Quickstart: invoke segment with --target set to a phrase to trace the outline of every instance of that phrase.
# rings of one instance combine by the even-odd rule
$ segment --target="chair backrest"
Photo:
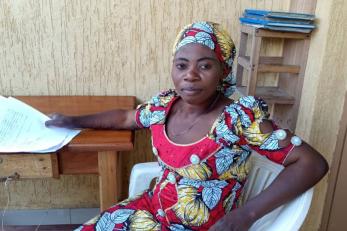
[[[290,202],[282,206],[267,214],[260,219],[256,221],[250,229],[250,231],[298,231],[308,212],[311,203],[313,192],[312,188]],[[283,166],[274,163],[255,152],[254,151],[250,157],[250,171],[246,185],[245,185],[242,197],[241,205],[262,191],[271,184],[271,183],[282,170]],[[160,168],[157,162],[150,162],[148,163],[143,163],[137,164],[133,167],[130,178],[129,193],[129,197],[132,197],[141,192],[149,188],[151,180],[160,174]]]

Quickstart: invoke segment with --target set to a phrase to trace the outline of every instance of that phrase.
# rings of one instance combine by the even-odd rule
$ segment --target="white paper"
[[[12,97],[7,98],[0,96],[0,152],[53,152],[65,145],[81,131],[63,128],[51,127],[45,127],[45,121],[49,120],[49,117],[40,112],[28,105]]]

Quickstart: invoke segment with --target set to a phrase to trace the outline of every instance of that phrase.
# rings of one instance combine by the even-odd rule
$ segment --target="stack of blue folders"
[[[243,15],[240,19],[241,23],[255,26],[261,28],[278,31],[285,31],[294,32],[309,33],[316,27],[314,23],[315,16],[311,14],[298,13],[288,12],[270,11],[262,10],[250,9],[246,9]]]

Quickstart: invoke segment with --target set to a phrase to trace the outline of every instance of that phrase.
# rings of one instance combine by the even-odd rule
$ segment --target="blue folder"
[[[305,20],[313,21],[315,19],[315,15],[311,14],[301,13],[289,12],[271,11],[264,10],[250,9],[245,9],[245,13],[248,14],[258,15],[267,17],[272,18],[286,19]]]
[[[274,21],[263,19],[254,18],[248,17],[241,17],[240,19],[241,23],[251,24],[255,24],[271,26],[284,27],[289,27],[304,28],[308,28],[312,29],[316,27],[315,26],[314,24],[310,24],[297,22],[288,22],[278,21]]]
[[[246,9],[244,12],[243,17],[240,17],[240,23],[247,24],[271,30],[282,31],[288,31],[305,33],[309,33],[316,27],[314,23],[315,15],[310,14],[287,12],[272,11],[252,9]]]

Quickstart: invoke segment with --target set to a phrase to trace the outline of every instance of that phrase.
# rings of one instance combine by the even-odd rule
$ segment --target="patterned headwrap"
[[[204,45],[208,47],[215,52],[217,57],[220,62],[225,64],[224,72],[228,75],[223,80],[222,85],[219,90],[227,97],[233,94],[235,90],[236,86],[236,79],[232,72],[233,61],[236,53],[235,46],[232,40],[228,34],[219,24],[211,22],[203,21],[201,22],[197,22],[186,26],[181,30],[176,39],[173,49],[173,55],[183,46],[192,43],[196,43]]]

